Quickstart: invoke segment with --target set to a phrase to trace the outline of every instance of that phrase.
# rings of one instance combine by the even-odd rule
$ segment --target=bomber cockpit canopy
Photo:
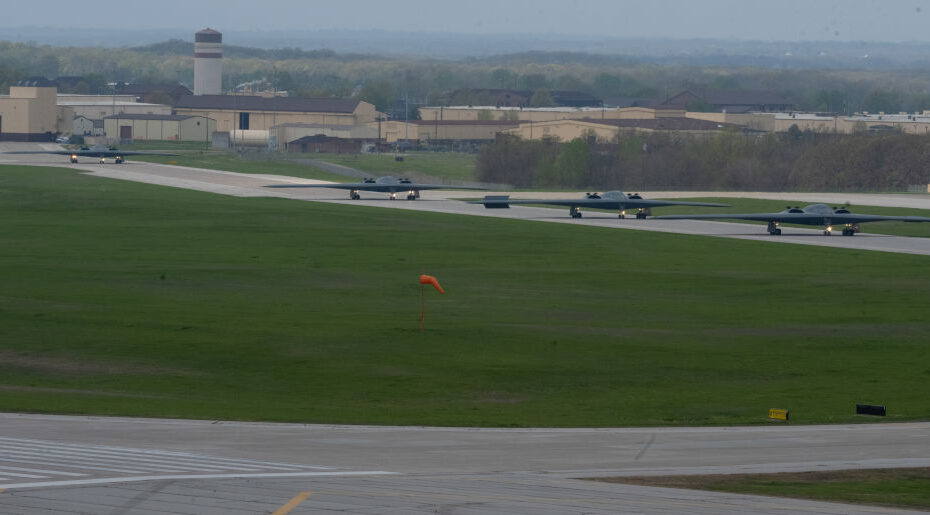
[[[805,207],[801,212],[817,214],[834,214],[834,210],[828,206],[824,204],[813,204]],[[794,212],[793,210],[790,212]]]
[[[620,191],[614,190],[603,193],[601,197],[605,199],[616,200],[624,200],[628,197]]]

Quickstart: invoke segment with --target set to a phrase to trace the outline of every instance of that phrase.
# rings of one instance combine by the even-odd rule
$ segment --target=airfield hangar
[[[222,33],[208,28],[195,33],[194,68],[194,95],[216,95],[221,94],[222,82]]]
[[[57,105],[57,85],[45,78],[38,77],[24,80],[10,86],[9,95],[0,95],[0,140],[13,141],[53,141],[58,134],[71,131],[73,123],[74,113],[73,108]]]

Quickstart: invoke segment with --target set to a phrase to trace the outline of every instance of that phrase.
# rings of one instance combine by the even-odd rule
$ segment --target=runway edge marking
[[[55,486],[77,486],[162,480],[209,479],[275,478],[306,477],[330,477],[394,475],[399,473],[384,471],[337,471],[333,472],[314,472],[280,473],[234,474],[202,474],[137,476],[100,478],[77,480],[49,481],[12,484],[5,484],[0,491],[15,489],[35,488]]]

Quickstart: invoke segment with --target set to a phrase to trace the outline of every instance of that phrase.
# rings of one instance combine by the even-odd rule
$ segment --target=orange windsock
[[[435,288],[441,294],[445,294],[443,289],[436,278],[432,276],[421,274],[419,278],[420,284],[432,284]]]

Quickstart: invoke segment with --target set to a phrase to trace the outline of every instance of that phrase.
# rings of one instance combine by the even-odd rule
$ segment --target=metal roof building
[[[269,130],[274,126],[285,124],[360,125],[375,121],[380,116],[373,104],[358,100],[321,98],[245,96],[241,95],[192,95],[179,98],[175,107],[175,113],[182,115],[197,115],[216,120],[218,131],[255,130]]]
[[[132,114],[118,114],[103,118],[104,132],[109,140],[117,138],[123,141],[138,140],[208,141],[215,129],[216,122],[202,116],[190,115]]]

